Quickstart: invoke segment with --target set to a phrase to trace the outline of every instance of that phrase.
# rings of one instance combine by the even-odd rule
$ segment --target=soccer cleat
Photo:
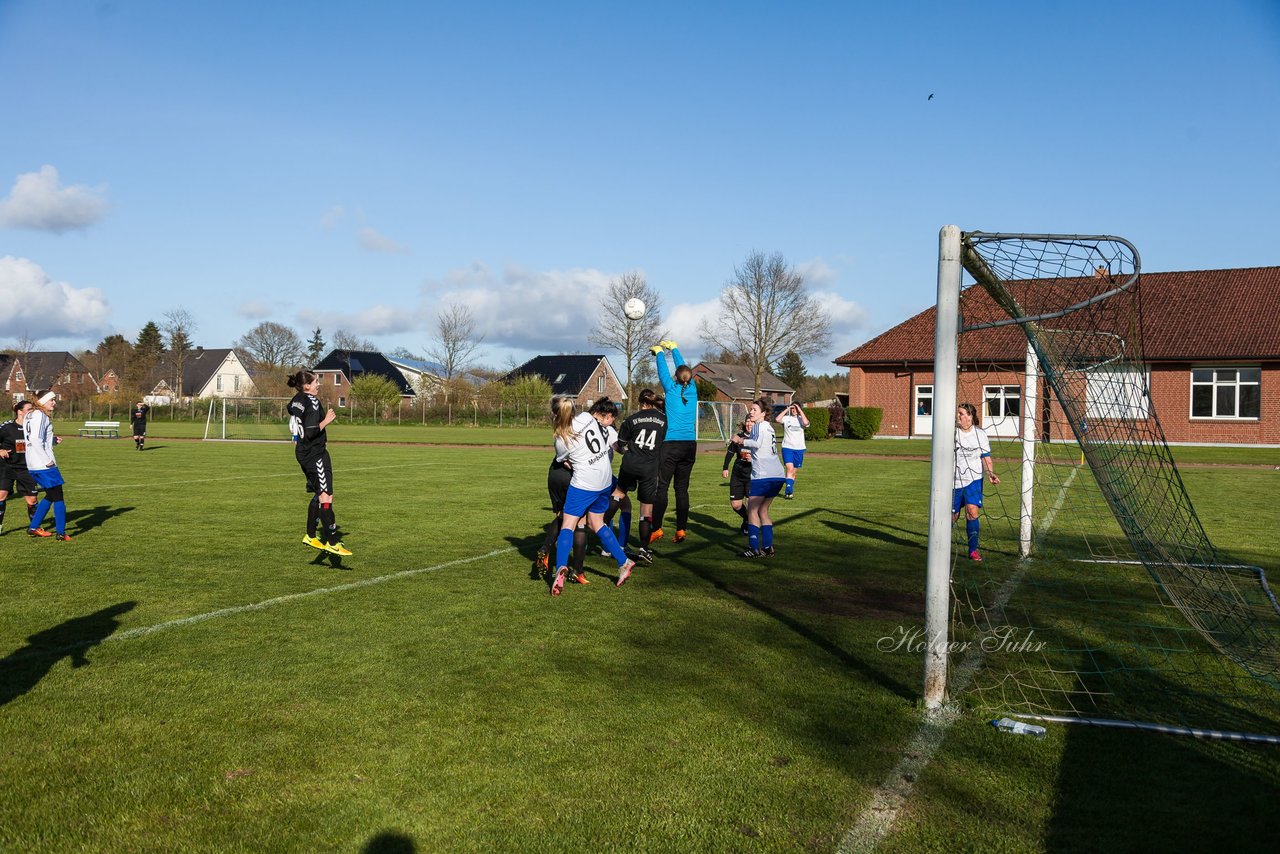
[[[600,557],[612,557],[612,556],[609,550],[601,546],[600,553]]]
[[[673,542],[680,543],[686,540],[686,531],[682,529],[677,529]]]
[[[636,556],[637,561],[645,565],[652,565],[654,555],[647,549],[642,547],[637,549]]]
[[[579,572],[573,575],[570,580],[577,584],[588,585],[591,583],[584,573]]]
[[[69,535],[64,533],[62,534],[56,534],[54,538],[58,541],[71,541],[72,537]]]
[[[548,551],[545,547],[538,550],[535,562],[535,567],[541,574],[545,574],[549,569],[549,555]]]
[[[567,567],[561,566],[557,571],[549,592],[554,597],[561,595],[564,587],[568,571]]]
[[[48,538],[53,536],[51,533],[41,528],[29,528],[28,533],[30,536],[38,538]]]
[[[748,524],[744,521],[740,527],[740,534],[745,535],[749,535],[750,532]]]
[[[793,500],[794,498],[794,494],[792,493],[784,493],[783,497],[785,501],[786,500]]]
[[[664,532],[662,528],[659,528],[652,531],[650,537],[650,542],[651,544],[660,540],[664,538]]]
[[[322,547],[327,551],[334,554],[342,556],[349,556],[353,554],[350,550],[347,549],[343,543],[339,542],[339,543],[326,544]]]
[[[969,560],[974,561],[981,562],[983,559],[980,554],[977,550],[972,550],[969,554]]]
[[[627,581],[630,576],[635,565],[635,560],[628,559],[620,568],[618,577],[615,583],[615,587],[620,587]]]
[[[303,535],[302,543],[317,549],[323,550],[327,549],[325,545],[319,538],[309,535]]]
[[[756,558],[765,557],[765,552],[749,548],[738,555],[743,558]]]
[[[772,545],[762,548],[762,553],[764,557],[774,557],[776,554],[775,548]]]

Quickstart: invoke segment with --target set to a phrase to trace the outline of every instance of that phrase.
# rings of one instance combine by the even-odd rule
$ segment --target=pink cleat
[[[620,568],[618,577],[615,583],[615,587],[620,587],[628,580],[635,565],[635,560],[628,559]]]
[[[562,566],[558,568],[556,575],[551,586],[550,592],[553,597],[557,597],[561,595],[566,581],[568,571],[567,567]]]

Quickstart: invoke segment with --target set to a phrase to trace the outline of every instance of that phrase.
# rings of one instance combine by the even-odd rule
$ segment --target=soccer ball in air
[[[632,298],[627,300],[623,307],[623,311],[626,317],[632,320],[637,321],[643,318],[646,312],[646,307],[644,302],[637,298]]]

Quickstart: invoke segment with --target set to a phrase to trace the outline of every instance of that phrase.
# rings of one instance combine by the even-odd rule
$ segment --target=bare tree
[[[377,345],[370,340],[361,337],[344,329],[339,329],[333,334],[332,347],[337,350],[372,352],[379,350]]]
[[[170,366],[174,372],[174,390],[175,398],[182,397],[184,370],[188,357],[193,348],[193,336],[197,327],[194,317],[185,308],[179,307],[164,313],[165,320],[161,327],[167,338]]]
[[[307,357],[306,347],[299,335],[290,327],[270,321],[264,321],[251,329],[237,341],[235,346],[247,356],[254,371],[267,372],[294,367],[303,363]]]
[[[749,354],[754,375],[754,390],[759,394],[761,377],[767,365],[778,362],[789,350],[801,355],[813,355],[824,351],[831,341],[829,320],[814,299],[805,290],[803,277],[788,265],[779,252],[768,256],[754,251],[734,272],[734,277],[726,285],[719,298],[720,311],[714,319],[703,321],[699,331],[704,340],[728,352]]]
[[[426,348],[428,357],[442,366],[443,372],[442,378],[447,401],[449,394],[468,371],[474,360],[475,353],[485,337],[476,333],[476,321],[469,307],[454,302],[442,310],[437,317],[435,341]]]
[[[587,337],[591,343],[617,351],[623,358],[624,391],[629,409],[633,403],[633,379],[644,379],[649,373],[638,369],[646,363],[649,348],[667,336],[661,325],[662,298],[660,294],[648,285],[644,275],[638,272],[629,272],[610,282],[608,289],[602,295],[596,324]],[[624,304],[633,297],[643,301],[647,310],[645,316],[639,320],[631,320],[623,312]]]

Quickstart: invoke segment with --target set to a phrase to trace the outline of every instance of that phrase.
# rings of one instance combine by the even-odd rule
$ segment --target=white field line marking
[[[838,850],[839,854],[868,854],[874,852],[891,831],[912,793],[915,784],[943,742],[949,727],[961,717],[955,704],[948,704],[935,710],[926,710],[923,721],[906,748],[902,757],[873,796],[870,804],[853,827],[845,835]],[[973,653],[967,656],[955,669],[950,682],[950,694],[962,694],[985,660],[981,645],[977,644]],[[1002,620],[1003,610],[1029,566],[1024,561],[1010,576],[997,593],[991,609],[994,623]],[[1077,465],[1062,485],[1054,505],[1041,521],[1040,531],[1048,530],[1063,506],[1067,492],[1080,469]]]
[[[12,656],[10,660],[66,654],[77,649],[98,644],[132,639],[201,622],[270,608],[284,604],[309,598],[348,591],[422,574],[435,572],[494,557],[514,551],[516,547],[512,546],[494,550],[484,554],[459,559],[432,566],[405,570],[333,586],[284,595],[254,603],[230,607],[152,625],[125,630],[108,636],[98,641],[87,641],[53,649],[39,649],[23,655]]]

